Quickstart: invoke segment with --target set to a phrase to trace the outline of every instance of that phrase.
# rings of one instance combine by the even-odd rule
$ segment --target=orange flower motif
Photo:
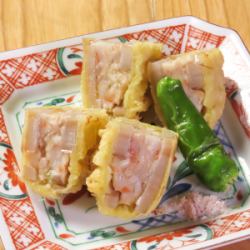
[[[25,184],[21,181],[16,173],[17,173],[18,169],[15,156],[12,150],[11,149],[7,149],[5,153],[4,152],[4,157],[3,161],[5,164],[4,170],[7,172],[8,172],[8,176],[11,181],[12,186],[14,186],[14,187],[18,185],[19,187],[23,193],[26,193],[26,189]]]
[[[155,235],[142,238],[137,241],[140,242],[144,242],[149,243],[155,241],[158,243],[163,240],[165,239],[169,240],[173,240],[174,238],[183,236],[184,235],[192,232],[193,231],[189,228],[190,229],[184,229],[172,232],[160,234],[161,235]]]

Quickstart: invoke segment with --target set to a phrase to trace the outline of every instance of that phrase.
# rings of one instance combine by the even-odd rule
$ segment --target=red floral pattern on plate
[[[44,241],[42,242],[38,245],[30,249],[31,250],[67,250],[67,249],[57,244],[53,243],[49,241]]]
[[[188,37],[185,49],[186,52],[199,49],[209,49],[219,47],[219,46],[225,38],[225,36],[219,36],[202,30],[190,25],[189,28],[188,33]]]
[[[21,57],[11,59],[7,60],[1,61],[0,66],[0,77],[4,78],[6,81],[17,89],[22,88],[44,82],[62,78],[64,76],[59,69],[56,60],[56,56],[58,49],[53,49],[55,50],[50,50],[45,52],[33,54]]]
[[[163,234],[155,235],[142,238],[136,241],[139,242],[144,242],[149,243],[154,241],[158,243],[163,240],[165,239],[168,240],[174,240],[172,239],[177,238],[189,233],[193,232],[192,231],[190,228],[186,228],[186,229],[179,230]]]
[[[160,249],[164,250],[171,249],[176,249],[177,247],[190,245],[201,241],[194,238],[182,238],[189,234],[193,232],[192,228],[196,228],[194,227],[189,227],[191,228],[187,228],[166,233],[144,237],[134,241],[126,242],[115,245],[99,248],[95,249],[102,250],[112,250],[121,249],[125,250],[142,249],[156,249],[160,250]]]
[[[242,212],[230,215],[213,221],[206,224],[213,230],[214,239],[222,236],[227,235],[231,233],[238,232],[250,228],[250,208],[249,210]]]
[[[14,90],[14,88],[8,84],[0,77],[0,104],[3,104],[9,97],[13,92]]]
[[[4,119],[1,108],[0,109],[0,142],[10,144],[9,138],[7,132],[6,126],[4,120]]]
[[[11,200],[3,198],[0,198],[0,206],[2,210],[5,222],[8,226],[10,234],[16,249],[25,249],[33,244],[38,242],[43,239],[44,239],[44,235],[38,221],[29,197],[19,200]]]
[[[11,183],[14,187],[18,185],[22,192],[25,193],[26,193],[26,189],[25,185],[20,179],[16,173],[19,171],[14,153],[13,152],[11,149],[7,148],[5,153],[3,154],[4,158],[3,161],[5,164],[4,170],[7,172],[8,172],[8,177],[11,181]]]
[[[142,41],[146,40],[149,41],[160,42],[164,44],[163,49],[165,54],[167,55],[180,53],[184,35],[186,25],[179,25],[175,26],[172,26],[164,28],[142,31],[144,32],[139,32],[123,35],[124,38],[130,41],[131,40],[138,40]]]
[[[129,250],[131,249],[130,246],[131,245],[130,242],[122,242],[124,243],[120,243],[119,245],[113,245],[105,247],[98,248],[95,250],[119,250],[117,249],[122,250]]]
[[[238,213],[220,218],[207,223],[206,224],[213,232],[212,239],[216,238],[230,234],[236,232],[242,231],[250,228],[250,208],[248,210]],[[200,226],[195,226],[193,227],[187,228],[157,235],[150,236],[146,237],[136,240],[136,242],[150,243],[155,242],[155,249],[161,249],[160,246],[164,244],[164,249],[177,249],[171,243],[172,240],[176,240],[180,237],[179,241],[183,244],[180,246],[185,246],[193,244],[199,241],[191,238],[189,239],[185,238],[181,240],[181,237],[192,232],[194,230]],[[102,248],[100,249],[104,250],[119,249],[120,246],[128,248],[122,248],[128,250],[133,250],[132,246],[125,243],[118,244]],[[205,239],[201,240],[204,241]]]

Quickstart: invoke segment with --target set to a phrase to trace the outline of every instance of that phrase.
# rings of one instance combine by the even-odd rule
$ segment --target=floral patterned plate
[[[82,63],[82,54],[81,37],[74,38],[18,50],[0,53],[0,209],[0,218],[2,222],[0,226],[0,235],[6,249],[89,249],[93,248],[110,249],[173,249],[182,247],[184,249],[195,249],[220,245],[247,237],[250,233],[250,205],[249,194],[250,172],[249,168],[250,160],[249,150],[250,124],[249,110],[250,90],[250,57],[238,35],[233,31],[210,24],[193,17],[182,17],[93,34],[87,36],[99,38],[111,38],[124,42],[131,40],[140,40],[159,41],[164,43],[164,53],[168,55],[198,49],[220,47],[225,57],[224,71],[227,78],[226,88],[228,98],[222,119],[216,126],[215,131],[227,151],[236,162],[240,170],[239,177],[233,186],[225,193],[216,194],[220,199],[225,201],[228,208],[222,216],[210,220],[193,223],[184,220],[174,211],[168,214],[158,215],[154,213],[147,217],[131,221],[126,221],[101,215],[96,208],[95,201],[84,188],[76,194],[67,195],[60,201],[44,199],[30,191],[18,177],[18,162],[20,165],[20,149],[24,112],[26,107],[57,105],[79,105],[80,101],[79,91],[80,75]],[[192,190],[205,194],[213,193],[202,186],[196,178],[189,170],[181,154],[177,152],[168,187],[160,204],[168,202],[179,194]]]

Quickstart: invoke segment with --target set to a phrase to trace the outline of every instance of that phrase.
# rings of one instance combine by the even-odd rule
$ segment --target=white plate
[[[96,209],[95,202],[84,189],[76,194],[66,196],[61,202],[43,199],[29,190],[26,193],[26,187],[18,178],[17,173],[20,160],[20,143],[24,111],[25,107],[49,105],[79,105],[79,94],[82,53],[81,40],[83,36],[55,42],[12,51],[0,53],[0,196],[1,216],[0,234],[6,249],[86,249],[107,246],[103,249],[171,249],[175,248],[192,249],[216,245],[241,239],[248,236],[250,231],[249,170],[250,157],[248,153],[250,148],[249,139],[250,133],[248,104],[250,99],[250,57],[240,38],[234,31],[216,26],[192,17],[181,17],[88,35],[83,37],[112,38],[125,42],[132,39],[140,40],[159,41],[164,43],[164,50],[167,55],[198,49],[220,47],[225,57],[224,71],[227,78],[227,91],[228,99],[223,117],[215,129],[226,150],[236,161],[240,169],[240,175],[234,186],[228,192],[216,194],[227,202],[228,209],[222,217],[199,223],[193,226],[190,222],[184,222],[174,213],[158,216],[152,216],[140,220],[126,221],[103,216]],[[171,175],[171,181],[164,197],[164,201],[186,190],[194,190],[204,193],[211,193],[201,185],[194,175],[183,174],[186,166],[182,164],[183,158],[178,153]]]

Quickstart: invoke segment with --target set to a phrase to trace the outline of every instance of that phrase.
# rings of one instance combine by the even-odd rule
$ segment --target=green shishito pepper
[[[181,81],[166,77],[165,77],[158,82],[156,93],[157,97],[163,117],[169,129],[173,130],[179,134],[179,146],[183,154],[187,161],[189,166],[202,182],[210,189],[217,192],[226,190],[229,184],[232,184],[238,175],[238,169],[235,163],[225,152],[219,140],[203,118],[186,95],[182,87]]]

